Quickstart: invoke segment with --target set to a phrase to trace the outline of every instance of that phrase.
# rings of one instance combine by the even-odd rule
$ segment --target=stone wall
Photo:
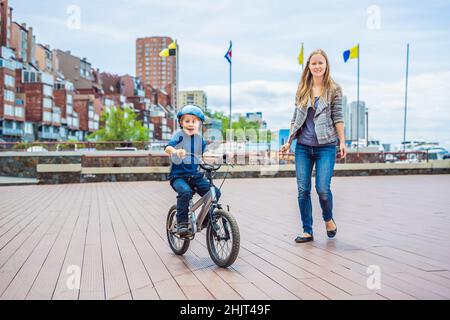
[[[91,153],[63,152],[48,154],[26,154],[18,152],[0,154],[0,176],[37,178],[40,184],[55,184],[130,181],[166,181],[168,176],[170,161],[169,157],[163,153],[135,152],[131,153],[115,152],[101,152]],[[361,176],[384,175],[427,174],[450,174],[450,160],[416,163],[393,164],[383,163],[347,163],[337,162],[333,176]],[[291,164],[269,167],[265,166],[249,165],[249,157],[245,157],[247,165],[236,165],[229,174],[229,178],[291,177],[295,177],[295,166]],[[223,167],[215,176],[219,179],[223,177],[227,168]]]

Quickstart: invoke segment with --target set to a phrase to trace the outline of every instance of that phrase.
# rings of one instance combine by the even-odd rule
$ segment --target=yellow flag
[[[177,49],[177,45],[176,42],[172,42],[169,46],[168,49]]]
[[[161,56],[159,57],[169,57],[169,49],[165,49],[161,51],[159,55]]]
[[[343,53],[344,61],[345,62],[346,62],[350,59],[355,59],[359,57],[359,45],[358,45],[354,47],[348,50],[347,50]]]
[[[304,47],[302,43],[301,51],[298,58],[298,61],[300,65],[303,65],[304,59]]]

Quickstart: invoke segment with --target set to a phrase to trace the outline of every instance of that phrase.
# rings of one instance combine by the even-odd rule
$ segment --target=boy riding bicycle
[[[177,115],[181,130],[175,132],[166,147],[165,152],[171,156],[171,168],[169,178],[171,187],[178,193],[177,198],[177,232],[179,236],[185,236],[190,233],[188,227],[189,219],[189,204],[195,192],[202,196],[210,191],[210,183],[199,170],[199,164],[197,158],[205,155],[206,143],[202,136],[199,133],[200,124],[205,121],[205,115],[199,106],[189,105],[183,108]],[[218,201],[221,194],[219,189],[216,187],[216,197]]]

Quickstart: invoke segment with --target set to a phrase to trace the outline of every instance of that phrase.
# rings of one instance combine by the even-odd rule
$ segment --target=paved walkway
[[[300,231],[295,178],[229,180],[224,184],[222,202],[228,204],[239,223],[241,234],[241,253],[233,267],[226,270],[215,267],[208,255],[204,235],[200,233],[184,257],[176,257],[169,249],[165,233],[165,220],[168,209],[175,201],[175,194],[165,182],[110,183],[46,186],[15,186],[0,188],[0,299],[450,299],[450,175],[417,176],[362,177],[333,177],[335,217],[339,230],[336,240],[327,240],[324,224],[321,220],[317,194],[313,191],[316,242],[296,245],[293,240]],[[379,273],[380,278],[373,277],[366,271]]]

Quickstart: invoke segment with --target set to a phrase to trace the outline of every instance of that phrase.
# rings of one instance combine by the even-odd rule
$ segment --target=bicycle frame
[[[197,233],[200,229],[212,206],[213,206],[217,203],[216,196],[216,192],[215,187],[210,180],[211,184],[210,191],[206,194],[194,204],[190,207],[189,214],[191,215],[192,225],[193,231],[192,229],[192,234]],[[197,219],[195,212],[198,208],[202,207]]]

